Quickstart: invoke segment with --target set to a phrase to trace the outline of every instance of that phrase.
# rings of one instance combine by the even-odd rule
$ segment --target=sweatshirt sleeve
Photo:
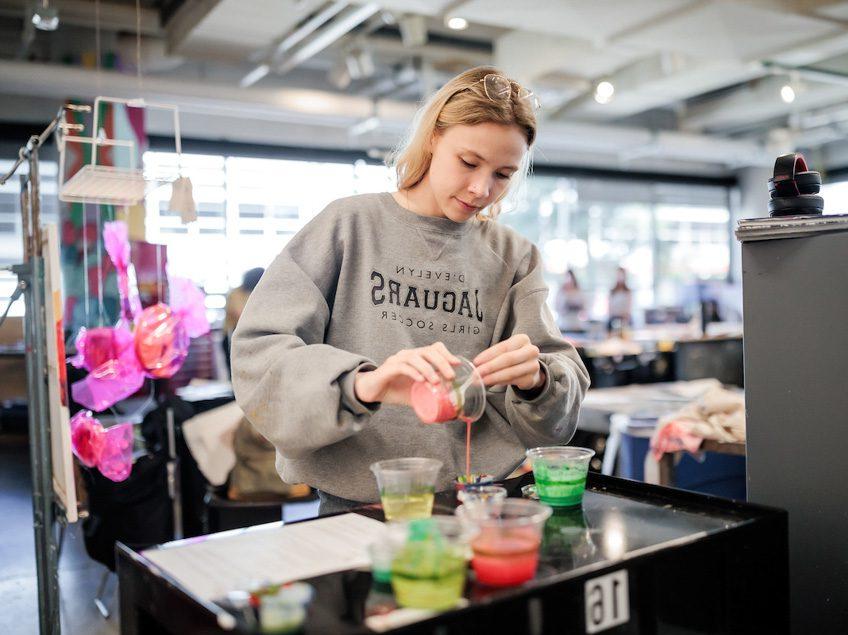
[[[565,445],[572,437],[576,429],[580,406],[589,385],[589,375],[573,346],[563,339],[546,301],[548,290],[542,276],[542,258],[537,248],[533,245],[519,266],[512,286],[504,303],[498,320],[502,335],[497,341],[501,341],[517,334],[526,334],[540,350],[540,359],[546,378],[544,386],[531,395],[512,386],[507,387],[505,392],[490,394],[494,407],[504,415],[526,447],[545,445]]]
[[[233,386],[236,399],[248,419],[275,447],[284,458],[297,458],[355,434],[367,421],[377,406],[360,402],[354,394],[353,378],[360,369],[372,369],[377,366],[366,357],[324,344],[324,335],[329,321],[343,250],[337,237],[338,229],[325,211],[297,235],[274,261],[251,294],[234,332],[232,355]]]

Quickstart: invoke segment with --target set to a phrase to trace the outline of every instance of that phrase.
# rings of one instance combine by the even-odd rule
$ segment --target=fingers
[[[431,367],[421,360],[413,360],[408,360],[399,362],[395,369],[396,373],[408,377],[416,382],[433,381],[437,381],[438,377]],[[431,377],[437,378],[435,380]]]
[[[422,349],[421,352],[422,357],[426,360],[446,379],[450,380],[455,377],[455,372],[447,356],[442,351],[437,348],[432,348],[428,349]]]
[[[437,383],[440,381],[440,377],[435,366],[428,360],[416,351],[410,351],[404,361],[408,364],[413,367],[428,381],[432,383]]]
[[[484,384],[488,386],[511,384],[521,386],[531,384],[541,366],[537,358],[488,374],[483,377]]]
[[[487,349],[479,354],[473,361],[474,365],[478,367],[506,352],[518,349],[531,343],[529,337],[524,334],[517,334]]]
[[[440,342],[435,343],[431,346],[438,351],[453,365],[460,365],[461,363],[460,359],[456,356],[451,353],[444,343]]]
[[[478,371],[484,378],[488,375],[494,372],[529,361],[538,360],[539,354],[539,348],[532,344],[527,344],[517,349],[502,353],[496,357],[482,364],[477,366]]]
[[[460,360],[452,354],[448,350],[441,342],[431,346],[401,351],[396,354],[397,361],[414,369],[417,373],[416,381],[428,381],[432,383],[438,383],[443,379],[451,380],[456,376],[452,366],[459,364]]]

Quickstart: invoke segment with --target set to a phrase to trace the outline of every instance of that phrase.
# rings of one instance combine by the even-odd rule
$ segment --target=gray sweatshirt
[[[298,232],[270,266],[251,295],[234,333],[232,363],[235,396],[247,417],[277,449],[277,469],[284,481],[307,483],[330,494],[357,501],[376,501],[379,497],[370,464],[383,459],[412,456],[432,457],[443,461],[436,490],[450,489],[454,478],[465,472],[465,425],[460,422],[424,425],[409,407],[361,403],[354,394],[354,378],[357,371],[373,369],[396,351],[443,342],[452,353],[472,359],[487,347],[521,332],[540,348],[547,381],[541,391],[530,395],[511,387],[489,388],[484,416],[472,426],[472,471],[504,477],[523,461],[525,447],[567,444],[575,431],[579,408],[589,382],[587,372],[572,346],[563,340],[546,303],[547,289],[542,276],[543,263],[539,252],[529,241],[497,222],[472,220],[465,223],[419,215],[400,206],[388,192],[355,196],[335,201]]]

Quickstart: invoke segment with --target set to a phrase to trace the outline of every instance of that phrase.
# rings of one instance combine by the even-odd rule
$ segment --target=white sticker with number
[[[628,575],[627,570],[621,570],[586,581],[584,588],[585,597],[586,633],[590,634],[597,633],[628,622],[630,618],[629,609]]]

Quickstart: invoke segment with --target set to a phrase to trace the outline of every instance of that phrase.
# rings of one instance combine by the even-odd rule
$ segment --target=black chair
[[[217,486],[208,486],[204,501],[204,534],[213,533],[261,524],[282,521],[284,507],[290,504],[308,502],[317,500],[318,496],[316,490],[310,490],[309,495],[298,497],[285,497],[281,496],[271,497],[254,500],[230,500],[226,494],[228,485]]]

